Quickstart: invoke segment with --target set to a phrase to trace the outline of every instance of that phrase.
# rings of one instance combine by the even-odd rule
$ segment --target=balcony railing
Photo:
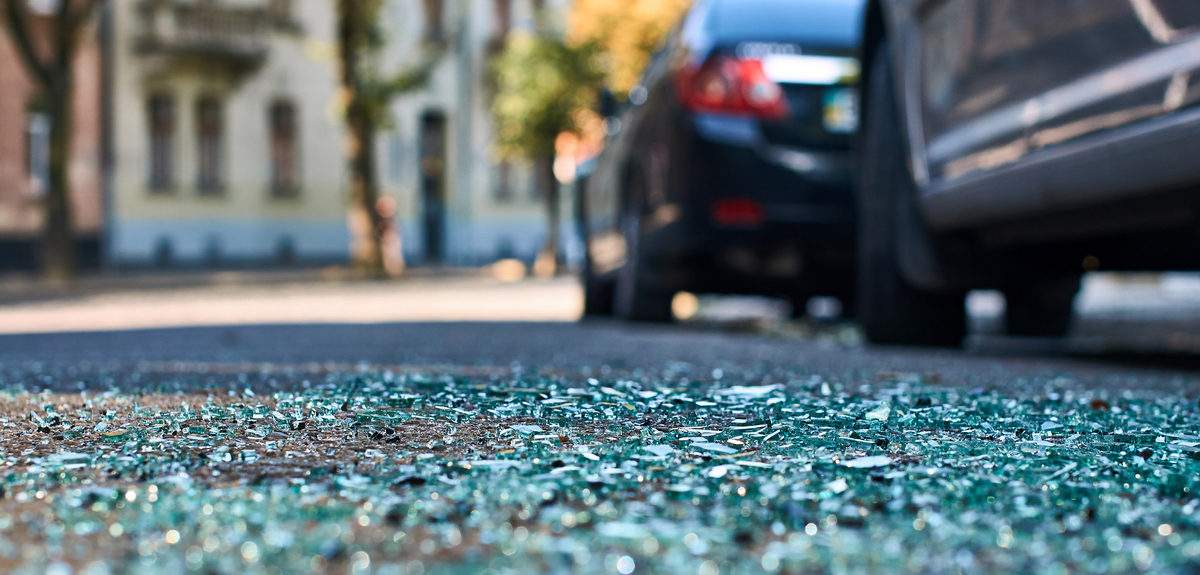
[[[239,3],[235,4],[213,0],[140,0],[137,8],[140,24],[135,36],[135,48],[140,54],[202,59],[242,68],[253,68],[261,64],[269,54],[271,34],[275,32],[299,32],[299,27],[293,17],[292,0],[267,0],[254,4]]]

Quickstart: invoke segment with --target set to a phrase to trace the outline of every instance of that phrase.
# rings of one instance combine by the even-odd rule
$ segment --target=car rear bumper
[[[852,285],[854,250],[853,158],[850,150],[793,148],[771,145],[759,139],[740,141],[728,135],[718,138],[698,127],[691,144],[685,184],[671,191],[669,201],[647,217],[642,242],[657,283],[674,290],[791,295],[801,293],[839,293]],[[761,221],[732,223],[720,221],[714,212],[719,203],[734,200],[761,206]]]
[[[855,160],[852,150],[836,144],[799,146],[769,140],[754,120],[698,114],[693,120],[685,162],[687,173],[680,178],[683,184],[673,191],[674,199],[697,217],[707,217],[714,202],[732,198],[743,198],[761,204],[768,224],[852,224],[854,211],[853,187]]]
[[[649,265],[647,270],[657,284],[672,290],[712,293],[744,293],[789,296],[805,293],[840,294],[852,288],[854,270],[854,231],[852,222],[840,220],[821,223],[771,223],[752,228],[737,229],[723,228],[703,219],[681,220],[647,230],[642,239]]]

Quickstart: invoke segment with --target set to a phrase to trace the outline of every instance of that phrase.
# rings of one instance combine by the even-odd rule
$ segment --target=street
[[[384,283],[223,280],[223,287],[96,288],[52,297],[16,297],[0,309],[0,376],[7,391],[0,399],[4,499],[0,500],[0,568],[27,572],[232,571],[742,573],[844,570],[850,572],[1188,570],[1200,559],[1196,530],[1200,379],[1189,334],[1198,314],[1192,278],[1091,281],[1079,303],[1084,317],[1070,342],[1015,341],[986,334],[999,303],[985,294],[971,302],[981,332],[965,352],[863,347],[849,323],[783,323],[763,301],[702,298],[696,318],[676,326],[633,326],[610,321],[577,322],[579,294],[573,279],[505,283],[481,274]]]
[[[696,574],[1200,574],[1200,208],[1196,202],[1200,147],[1200,5],[1194,0],[1107,2],[923,2],[892,0],[482,0],[200,1],[10,0],[0,16],[0,472],[0,574]]]
[[[102,286],[71,294],[28,296],[10,292],[0,311],[0,359],[7,365],[134,364],[138,362],[202,362],[289,365],[335,364],[401,368],[425,367],[544,370],[568,376],[588,375],[594,369],[654,370],[682,364],[702,370],[786,369],[846,380],[880,371],[935,372],[949,385],[997,387],[1019,392],[1013,378],[1035,376],[1079,379],[1084,385],[1134,391],[1157,386],[1195,392],[1190,369],[1200,365],[1200,280],[1182,274],[1159,281],[1092,278],[1078,303],[1082,315],[1069,341],[1012,339],[994,335],[1003,303],[987,293],[970,300],[977,333],[965,352],[863,347],[850,323],[786,323],[774,303],[752,298],[705,298],[698,316],[677,326],[629,325],[607,320],[577,321],[581,308],[579,288],[572,278],[504,283],[483,272],[442,277],[419,277],[397,283],[315,281],[309,276],[273,278],[268,283],[255,274],[206,276],[192,285],[132,288]]]

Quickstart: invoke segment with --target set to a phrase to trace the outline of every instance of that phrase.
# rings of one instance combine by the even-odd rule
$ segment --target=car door
[[[622,213],[631,207],[629,202],[636,202],[642,210],[659,195],[651,191],[650,196],[634,198],[631,179],[637,176],[653,180],[653,175],[641,174],[640,170],[662,170],[662,154],[653,152],[669,119],[662,109],[669,104],[663,98],[669,95],[665,87],[669,51],[678,41],[679,33],[675,30],[664,43],[664,47],[654,54],[637,86],[632,89],[622,111],[618,116],[608,119],[608,134],[604,149],[586,183],[583,200],[586,204],[589,258],[597,275],[613,273],[625,263],[626,249],[621,222]]]
[[[1067,203],[1069,187],[1090,188],[1086,173],[1073,175],[1072,180],[1026,176],[1023,190],[1001,176],[1035,162],[1049,169],[1070,154],[1056,151],[1196,105],[1200,94],[1200,8],[1200,2],[1188,0],[901,0],[911,40],[903,54],[906,112],[913,149],[913,174],[928,196],[970,196],[974,206],[942,198],[926,199],[933,223],[954,226],[956,218],[1014,216]]]

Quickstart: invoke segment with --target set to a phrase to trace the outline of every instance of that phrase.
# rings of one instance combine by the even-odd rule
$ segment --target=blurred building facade
[[[173,265],[223,266],[247,264],[346,261],[349,247],[340,122],[334,109],[338,86],[333,51],[335,26],[334,2],[279,0],[132,0],[110,3],[112,147],[111,194],[107,259],[116,266]]]
[[[37,266],[43,215],[42,204],[49,168],[49,120],[39,103],[38,90],[28,74],[5,27],[0,25],[0,77],[5,85],[0,91],[0,271],[12,269],[31,269]],[[91,26],[86,30],[79,49],[75,67],[74,134],[71,146],[71,164],[69,168],[75,231],[80,245],[81,263],[86,266],[97,265],[100,255],[100,237],[103,226],[102,168],[102,83],[101,46],[98,26]],[[32,30],[35,44],[48,37],[50,21],[36,22]]]
[[[490,103],[490,63],[511,31],[533,30],[535,5],[541,4],[553,25],[561,26],[570,0],[444,0],[440,22],[449,47],[427,85],[396,100],[393,107],[395,125],[381,140],[378,151],[381,179],[388,193],[395,198],[406,258],[417,264],[477,265],[503,258],[533,259],[543,243],[547,230],[545,208],[528,165],[501,161],[494,153]],[[395,66],[411,61],[419,51],[426,24],[419,16],[427,0],[389,0],[389,58]],[[564,202],[563,217],[570,213],[569,202]],[[579,251],[568,244],[567,254]]]
[[[109,3],[79,52],[71,179],[77,231],[90,261],[118,267],[279,265],[347,262],[350,248],[343,128],[338,107],[335,2],[301,0],[124,0]],[[537,8],[544,7],[552,26],[561,27],[571,0],[388,0],[388,67],[399,69],[417,60],[423,40],[439,35],[448,45],[428,83],[395,99],[392,124],[377,141],[379,177],[386,195],[393,199],[405,257],[414,264],[476,265],[512,257],[532,261],[546,236],[546,212],[529,165],[502,161],[493,153],[490,65],[510,31],[533,30]],[[44,181],[48,125],[36,106],[36,92],[0,26],[0,77],[11,81],[0,94],[0,269],[15,263],[35,267],[41,225],[40,190]],[[570,212],[569,194],[563,195],[564,226]],[[580,254],[569,240],[566,254]]]

